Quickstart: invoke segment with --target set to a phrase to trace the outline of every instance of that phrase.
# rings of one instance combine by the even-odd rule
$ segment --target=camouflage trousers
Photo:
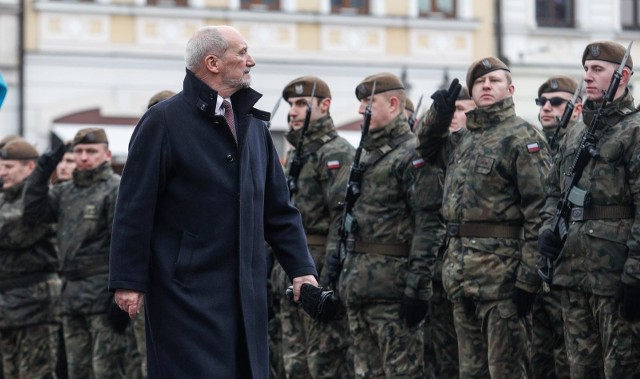
[[[454,322],[458,341],[460,372],[460,378],[507,378],[512,379],[527,378],[529,344],[528,337],[528,327],[526,319],[518,318],[515,305],[511,299],[492,301],[473,301],[466,299],[462,301],[455,301],[453,307]]]
[[[557,288],[552,288],[551,292],[545,293],[539,293],[533,306],[532,315],[532,334],[531,339],[532,345],[531,366],[533,379],[569,379],[569,367],[564,339],[564,326],[562,316],[561,291]]]
[[[353,346],[355,373],[355,377],[371,379],[376,378],[424,378],[425,374],[424,359],[424,321],[412,328],[407,327],[404,320],[399,317],[401,306],[399,302],[394,303],[351,305],[347,306],[350,333],[353,339]]]
[[[143,379],[142,366],[142,358],[139,351],[134,326],[135,328],[135,323],[131,322],[127,327],[125,331],[125,353],[124,360],[126,377],[129,379]],[[140,315],[135,319],[136,320],[140,319]]]
[[[341,312],[335,319],[325,323],[319,323],[312,320],[297,304],[293,304],[283,295],[289,281],[280,265],[275,265],[272,273],[274,294],[278,300],[278,312],[276,316],[281,334],[281,351],[286,379],[353,378],[353,366],[349,350],[350,341],[345,311]],[[279,288],[281,292],[276,292]]]
[[[429,302],[429,310],[425,324],[424,338],[425,346],[425,364],[427,367],[428,376],[437,379],[457,379],[459,375],[458,352],[457,338],[453,318],[453,305],[447,297],[441,282],[433,281],[433,294]]]
[[[70,379],[97,379],[126,378],[124,359],[126,344],[125,335],[115,332],[110,325],[106,314],[99,314],[95,315],[63,315],[63,328],[67,357],[68,375]]]
[[[2,358],[3,377],[7,379],[14,378],[18,379],[39,378],[56,378],[55,374],[58,357],[59,334],[60,324],[39,324],[15,329],[8,329],[0,331],[0,351]]]
[[[140,372],[142,378],[147,378],[147,370],[146,347],[145,328],[145,324],[144,301],[141,305],[140,312],[137,317],[133,320],[132,324],[133,340],[133,344],[136,350],[138,356],[138,360],[132,360],[136,363],[140,365]]]
[[[619,306],[613,297],[601,296],[582,292],[562,289],[562,303],[565,332],[565,341],[570,368],[571,378],[582,378],[586,379],[595,378],[636,378],[640,373],[640,321],[632,322],[627,321],[619,315]]]

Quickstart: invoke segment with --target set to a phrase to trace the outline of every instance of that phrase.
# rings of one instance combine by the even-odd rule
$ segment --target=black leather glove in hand
[[[419,324],[425,317],[427,313],[428,309],[428,301],[421,300],[405,296],[402,301],[401,307],[400,318],[405,320],[406,326],[410,328],[415,326]]]
[[[535,293],[528,292],[517,287],[515,287],[512,297],[512,299],[516,306],[517,312],[519,318],[523,318],[530,314],[536,297]]]
[[[559,236],[558,236],[549,229],[547,229],[539,235],[538,242],[538,249],[540,254],[549,259],[553,261],[558,257],[561,251],[562,247],[562,242]]]
[[[451,122],[456,109],[455,103],[462,88],[457,78],[452,81],[452,82],[448,90],[441,89],[434,92],[430,97],[434,100],[433,104],[439,121],[447,124]]]
[[[325,291],[320,287],[316,287],[306,283],[301,285],[300,301],[304,311],[317,321],[323,322],[331,320],[337,312],[339,305],[339,299],[335,297],[333,291]],[[293,302],[293,289],[291,285],[286,291],[286,295],[289,300]]]
[[[69,145],[61,144],[54,149],[47,151],[40,156],[37,162],[37,164],[45,175],[48,177],[55,170],[57,165],[61,160]]]
[[[113,302],[110,305],[107,317],[109,323],[115,332],[123,335],[125,331],[130,322],[130,318],[128,314],[119,308],[119,306]]]
[[[620,283],[616,297],[620,305],[620,310],[624,318],[629,321],[635,321],[640,320],[640,287],[632,286],[624,283]]]

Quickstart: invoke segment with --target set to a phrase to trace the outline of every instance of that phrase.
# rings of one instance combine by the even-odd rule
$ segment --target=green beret
[[[467,88],[467,87],[462,86],[461,91],[459,92],[457,100],[472,100],[472,99]]]
[[[582,61],[583,67],[586,60],[597,60],[610,62],[616,64],[620,64],[626,52],[626,48],[618,43],[610,41],[596,41],[587,45],[582,56]],[[632,58],[630,55],[625,65],[633,71],[633,63]]]
[[[415,108],[413,103],[408,97],[406,100],[405,106],[405,110],[407,110],[413,113],[415,112]]]
[[[538,98],[544,93],[551,92],[567,92],[573,94],[576,90],[578,85],[577,81],[567,76],[560,75],[556,76],[552,76],[539,87],[538,92]]]
[[[73,146],[81,144],[109,143],[104,129],[98,128],[86,128],[78,131],[75,136],[73,142]]]
[[[8,142],[18,139],[20,139],[21,138],[17,135],[11,134],[13,135],[9,135],[0,140],[0,148],[4,147]]]
[[[148,104],[147,109],[151,108],[154,105],[175,95],[175,92],[167,90],[164,90],[157,93],[150,98]]]
[[[510,69],[506,65],[506,64],[499,59],[495,57],[488,57],[477,61],[472,64],[468,70],[466,80],[468,90],[470,95],[472,94],[473,85],[476,79],[480,77],[493,71],[500,70],[504,70],[510,72]]]
[[[315,76],[305,76],[294,79],[283,88],[282,97],[287,100],[291,97],[307,97],[312,95],[314,83],[316,87],[314,93],[314,97],[321,98],[331,98],[331,92],[326,82]]]
[[[356,88],[355,92],[357,99],[361,100],[370,96],[374,82],[376,83],[375,94],[377,94],[393,90],[404,90],[405,88],[401,80],[394,74],[384,72],[366,77]]]
[[[39,158],[39,154],[35,147],[23,139],[19,138],[10,141],[0,149],[0,159],[7,160],[35,160]]]

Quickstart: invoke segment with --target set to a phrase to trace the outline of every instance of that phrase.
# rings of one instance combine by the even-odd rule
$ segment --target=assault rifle
[[[557,138],[560,130],[562,129],[566,129],[571,119],[576,103],[582,92],[584,81],[585,80],[581,80],[579,84],[574,93],[572,100],[569,101],[566,106],[562,116],[557,122],[557,125],[554,133],[552,137],[550,138],[549,145],[552,146]]]
[[[376,83],[374,80],[368,104],[364,111],[364,115],[361,138],[355,154],[354,160],[351,166],[348,182],[346,189],[344,201],[340,203],[343,209],[343,213],[339,230],[338,256],[339,260],[339,267],[342,267],[347,252],[352,252],[355,246],[354,234],[358,228],[357,221],[353,214],[353,209],[357,200],[361,194],[361,185],[363,174],[365,170],[365,165],[360,162],[365,137],[368,133],[371,120],[371,109],[376,87]],[[335,291],[337,288],[337,276],[332,284]],[[339,275],[339,269],[334,273]]]
[[[597,141],[595,134],[604,108],[608,103],[612,102],[621,80],[623,71],[631,50],[632,41],[628,47],[618,69],[613,75],[607,91],[603,91],[603,98],[595,115],[590,124],[584,131],[580,143],[568,172],[564,174],[564,189],[560,196],[555,213],[551,221],[551,229],[560,239],[561,243],[563,247],[567,237],[571,212],[574,206],[583,207],[589,204],[591,196],[589,192],[578,187],[578,183],[586,166],[592,157],[596,159],[599,155],[596,147]],[[556,260],[547,259],[546,273],[542,267],[538,269],[538,274],[547,285],[551,283],[555,264],[562,254],[562,249]]]
[[[413,113],[409,116],[408,121],[409,126],[412,131],[414,130],[414,126],[417,120],[417,118],[423,98],[423,94],[419,99],[418,103]]]
[[[310,123],[310,120],[316,87],[316,83],[315,81],[312,90],[310,100],[307,104],[305,118],[302,129],[295,151],[295,155],[291,163],[289,170],[289,175],[287,179],[287,182],[291,198],[298,191],[297,182],[301,169],[304,164],[306,158],[303,153],[303,142]]]

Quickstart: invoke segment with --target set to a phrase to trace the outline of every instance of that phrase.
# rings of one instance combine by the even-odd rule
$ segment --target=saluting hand
[[[456,109],[455,103],[462,88],[457,78],[455,78],[450,85],[449,90],[441,89],[436,91],[430,96],[434,100],[433,104],[437,115],[438,120],[444,123],[450,123],[452,119]]]

